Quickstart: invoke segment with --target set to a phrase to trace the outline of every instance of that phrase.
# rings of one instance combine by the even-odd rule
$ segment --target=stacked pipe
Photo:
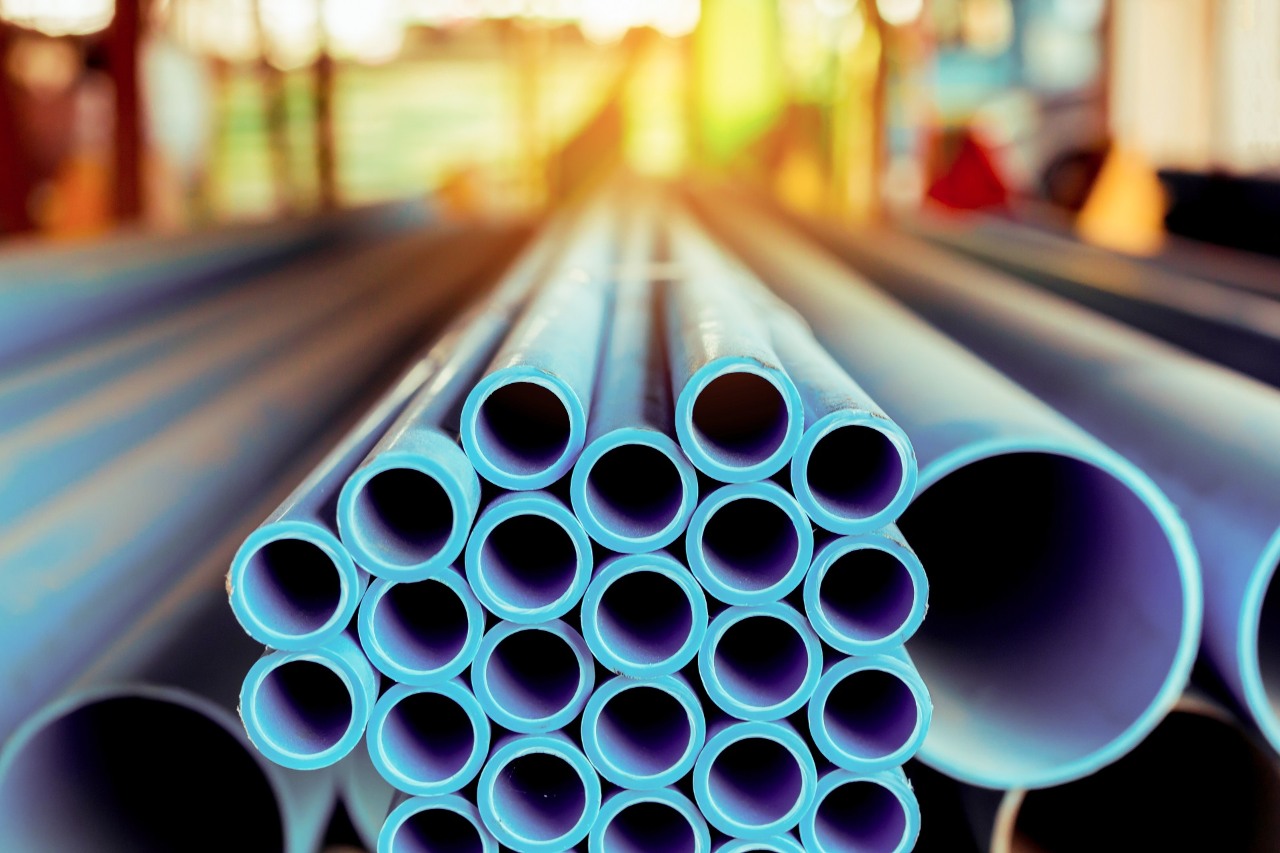
[[[614,190],[552,225],[490,296],[451,326],[424,359],[414,382],[396,386],[239,549],[227,578],[232,607],[246,632],[269,647],[244,679],[239,708],[250,740],[272,761],[304,771],[339,765],[351,814],[370,845],[387,852],[459,843],[468,849],[694,851],[728,850],[901,851],[912,849],[919,812],[901,765],[917,751],[929,728],[931,699],[903,645],[923,620],[928,585],[919,561],[893,523],[915,491],[916,460],[908,437],[814,339],[806,324],[679,211],[634,188]]]

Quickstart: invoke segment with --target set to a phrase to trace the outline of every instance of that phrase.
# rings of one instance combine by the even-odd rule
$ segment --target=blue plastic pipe
[[[807,716],[810,736],[822,755],[836,766],[858,773],[873,773],[902,765],[919,750],[928,731],[932,714],[932,703],[925,685],[905,652],[898,650],[889,654],[845,658],[834,663],[826,669],[808,705]]]
[[[670,788],[648,791],[623,790],[615,792],[605,800],[588,840],[588,853],[709,853],[711,849],[711,836],[706,821],[686,796]]]
[[[676,674],[641,680],[618,676],[601,685],[586,704],[581,721],[581,741],[586,754],[603,779],[623,788],[653,790],[675,784],[692,769],[706,738],[706,720],[699,699],[684,679]]]
[[[699,653],[698,670],[708,697],[725,713],[743,720],[777,720],[796,712],[809,700],[817,686],[823,668],[823,651],[819,639],[803,615],[785,602],[749,607],[738,606],[725,609],[711,621]]]
[[[816,765],[807,745],[788,723],[751,721],[715,724],[704,749],[697,760],[692,778],[695,800],[710,825],[727,835],[753,840],[763,840],[789,831],[797,825],[814,800],[818,782]]]
[[[1280,640],[1280,595],[1271,591],[1280,555],[1280,455],[1265,425],[1280,422],[1280,392],[1188,354],[1101,315],[915,241],[908,242],[921,268],[901,266],[883,282],[932,320],[1005,369],[1018,380],[1139,463],[1173,497],[1193,531],[1201,555],[1206,599],[1203,656],[1272,744],[1280,750]],[[923,666],[921,670],[937,701],[938,689]],[[1158,590],[1146,589],[1143,596],[1153,598]],[[886,234],[899,244],[906,239]]]
[[[891,525],[879,531],[833,539],[820,548],[804,580],[803,599],[806,613],[814,629],[825,643],[846,654],[870,655],[900,646],[913,636],[923,621],[928,601],[928,578],[920,561],[895,526]]]
[[[490,722],[472,692],[457,679],[425,688],[396,683],[378,699],[369,721],[366,742],[373,764],[386,781],[399,790],[417,796],[445,795],[460,790],[478,776],[489,750],[491,734]]]
[[[671,545],[685,529],[699,497],[696,472],[673,437],[673,401],[659,314],[661,289],[655,264],[656,210],[645,205],[628,222],[616,287],[614,313],[589,421],[586,446],[573,469],[570,485],[572,507],[590,536],[606,548],[627,554],[653,551]]]
[[[543,622],[567,615],[580,601],[591,578],[593,563],[592,545],[580,521],[566,505],[549,492],[513,492],[498,497],[479,515],[466,543],[465,560],[467,579],[479,601],[498,618],[525,624]]]
[[[269,651],[247,673],[240,697],[240,713],[250,740],[270,760],[295,770],[311,770],[334,765],[360,744],[378,696],[380,678],[361,650],[355,637],[343,633],[323,646],[303,651]]]
[[[601,564],[583,596],[580,619],[583,637],[595,657],[608,670],[634,678],[645,678],[674,674],[692,661],[701,645],[708,624],[708,606],[702,587],[683,564],[665,553],[616,556]]]
[[[521,853],[548,853],[570,849],[586,839],[600,811],[602,795],[599,777],[581,751],[563,734],[510,736],[497,744],[483,770],[477,788],[477,803],[484,825],[503,845]]]
[[[445,795],[429,797],[414,797],[401,802],[389,815],[377,839],[377,853],[427,853],[431,851],[470,851],[474,853],[499,853],[498,841],[485,829],[477,807],[459,795]]]
[[[589,207],[570,231],[563,257],[555,263],[480,379],[468,393],[461,415],[461,442],[479,475],[503,489],[522,490],[543,489],[568,474],[581,453],[586,439],[587,421],[608,326],[613,283],[614,216],[606,208]]]
[[[675,428],[681,447],[697,469],[716,480],[740,484],[773,476],[786,465],[796,450],[804,425],[803,403],[772,345],[768,329],[751,299],[745,298],[750,287],[741,280],[745,272],[730,264],[693,221],[679,217],[669,233],[672,259],[683,275],[666,289],[666,324],[669,366],[675,403]]]
[[[805,853],[804,848],[789,834],[781,834],[759,839],[728,839],[715,848],[715,853]]]
[[[921,823],[920,809],[907,778],[899,767],[877,773],[862,775],[839,769],[828,771],[819,782],[815,799],[800,824],[800,834],[805,850],[811,853],[910,853],[919,835]]]
[[[711,596],[728,604],[751,605],[775,601],[789,594],[801,584],[813,558],[814,536],[812,524],[796,499],[782,487],[770,481],[724,485],[705,496],[693,514],[686,535],[686,556],[692,573]]]
[[[340,537],[360,565],[375,576],[402,581],[420,580],[437,574],[460,557],[480,503],[480,483],[474,468],[457,442],[456,413],[483,367],[510,330],[512,320],[539,280],[540,273],[557,250],[560,227],[553,222],[510,268],[492,293],[452,325],[438,349],[442,356],[431,380],[421,389],[343,485],[338,498],[337,521]]]
[[[554,731],[567,725],[582,712],[595,686],[595,664],[581,635],[559,620],[532,625],[502,622],[492,628],[483,638],[471,671],[472,689],[485,711],[497,725],[514,732],[535,733]]]
[[[214,545],[219,534],[286,472],[289,460],[354,403],[381,369],[386,371],[437,310],[430,283],[443,287],[475,276],[459,263],[423,273],[420,288],[403,290],[397,300],[369,304],[364,311],[348,317],[193,412],[133,452],[118,459],[28,517],[0,539],[0,580],[7,592],[0,599],[0,642],[7,651],[0,661],[0,735],[53,696],[100,653],[103,644],[133,621],[146,604],[170,589],[193,558]]]
[[[461,674],[476,656],[485,626],[485,612],[461,573],[451,568],[429,579],[415,582],[399,582],[375,579],[361,600],[357,620],[357,629],[362,647],[376,669],[395,681],[420,686],[438,684]]]
[[[912,641],[911,654],[936,703],[922,759],[956,778],[987,787],[1054,784],[1087,775],[1123,755],[1151,731],[1176,700],[1190,674],[1201,628],[1202,600],[1196,553],[1180,515],[1158,487],[1135,466],[818,249],[733,197],[701,195],[700,207],[771,286],[803,315],[827,349],[910,435],[920,463],[920,490],[898,525],[930,573],[930,614]],[[973,530],[992,532],[974,541]]]

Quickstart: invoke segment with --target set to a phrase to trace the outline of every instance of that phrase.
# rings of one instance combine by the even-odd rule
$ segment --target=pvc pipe
[[[1258,424],[1280,422],[1280,392],[1197,358],[1098,314],[995,273],[912,241],[911,245],[938,276],[917,270],[884,281],[930,318],[1009,371],[1012,376],[1144,466],[1177,503],[1191,527],[1201,554],[1206,598],[1203,658],[1274,746],[1280,750],[1280,719],[1275,710],[1280,687],[1280,604],[1273,582],[1280,557],[1280,498],[1274,486],[1280,476],[1280,455]],[[1143,596],[1157,606],[1156,591],[1146,590]],[[937,699],[938,687],[921,668]]]
[[[0,598],[0,640],[7,652],[0,661],[0,733],[4,733],[82,671],[110,638],[133,621],[142,608],[172,586],[193,557],[215,544],[218,532],[240,517],[246,504],[283,474],[290,459],[334,417],[349,407],[371,380],[417,334],[437,303],[429,289],[420,286],[399,291],[395,299],[371,301],[363,312],[347,318],[191,414],[132,453],[121,458],[33,514],[0,539],[0,581],[9,592]],[[474,260],[455,256],[454,261],[431,270],[427,279],[443,289],[476,276]]]
[[[684,269],[685,278],[666,289],[667,347],[675,406],[675,428],[680,445],[695,467],[711,478],[729,483],[743,483],[767,478],[780,471],[793,456],[801,436],[804,416],[802,401],[770,341],[769,331],[751,304],[742,298],[744,286],[736,280],[741,273],[727,264],[694,223],[683,219],[670,233],[673,260]]]
[[[376,853],[429,853],[433,851],[474,851],[478,853],[499,853],[498,842],[485,828],[475,805],[458,795],[418,797],[405,800],[392,811],[378,837]]]
[[[920,809],[907,779],[900,767],[868,775],[851,773],[845,770],[830,770],[821,778],[812,804],[800,824],[800,836],[805,849],[811,853],[909,853],[914,847],[920,831],[921,821]]]
[[[696,473],[673,436],[673,400],[660,321],[660,285],[652,278],[656,210],[644,205],[633,217],[626,231],[611,326],[587,430],[586,446],[573,469],[570,484],[571,505],[589,535],[607,549],[629,554],[653,551],[671,545],[685,529],[699,497]]]
[[[934,699],[935,712],[921,758],[954,777],[982,786],[1049,785],[1084,776],[1123,755],[1159,722],[1187,682],[1201,629],[1201,590],[1194,546],[1175,508],[1145,474],[992,368],[825,254],[735,200],[730,204],[701,204],[732,243],[810,323],[820,341],[910,435],[921,465],[920,491],[898,524],[930,573],[930,614],[912,642],[912,656]],[[970,553],[956,547],[976,530],[992,531],[980,540],[981,574],[973,573]]]
[[[707,600],[701,586],[685,566],[665,553],[613,557],[598,568],[582,599],[580,617],[583,637],[594,656],[608,670],[634,678],[646,678],[672,674],[684,668],[696,655],[706,631],[708,620]]]
[[[791,593],[803,580],[813,556],[814,536],[810,520],[794,497],[774,482],[763,482],[724,485],[705,497],[694,512],[686,534],[686,555],[691,571],[710,595],[728,604],[751,605],[775,601]]]
[[[586,754],[603,779],[623,788],[653,790],[675,784],[692,769],[706,738],[706,720],[699,699],[682,677],[671,675],[639,681],[623,676],[614,677],[599,687],[586,704],[581,720],[581,741]]]
[[[899,649],[893,653],[843,659],[827,667],[806,709],[810,736],[823,756],[838,767],[858,773],[873,773],[901,765],[918,752],[928,731],[932,714],[932,703],[925,685],[906,653]]]
[[[455,569],[447,569],[438,576],[416,582],[397,582],[380,579],[374,581],[361,601],[357,621],[358,633],[362,647],[376,669],[395,681],[423,687],[444,682],[461,674],[476,657],[485,625],[484,611],[463,576]]]
[[[712,620],[699,653],[698,670],[708,697],[725,713],[744,720],[778,720],[798,711],[813,695],[822,672],[823,654],[819,639],[803,616],[787,603],[775,602],[759,606],[727,608]]]
[[[559,499],[547,492],[523,492],[500,495],[480,514],[465,546],[466,577],[480,602],[498,618],[525,624],[544,622],[568,614],[581,599],[590,581],[594,557],[591,542],[577,517]]]
[[[693,789],[696,802],[711,826],[726,834],[751,840],[762,840],[788,831],[796,826],[813,801],[817,788],[817,771],[808,747],[788,723],[751,721],[722,724],[715,727],[696,763],[693,775]]]
[[[833,539],[820,549],[805,577],[803,597],[806,614],[818,635],[833,648],[848,654],[868,655],[890,650],[908,641],[922,624],[927,606],[929,590],[928,578],[919,560],[895,526],[891,525],[877,532]]]
[[[240,713],[250,740],[270,760],[291,769],[308,770],[331,766],[352,751],[360,742],[378,696],[379,678],[353,637],[344,633],[322,647],[304,651],[270,651],[250,668],[240,694]]]
[[[471,671],[472,689],[485,711],[496,724],[513,732],[528,733],[547,732],[562,728],[576,718],[586,705],[595,684],[595,668],[589,649],[579,634],[559,620],[533,625],[502,622],[492,628],[483,638]]]
[[[421,580],[439,573],[461,555],[480,504],[480,483],[472,464],[458,444],[452,418],[485,364],[510,330],[513,319],[537,282],[539,274],[558,248],[559,224],[554,222],[516,261],[493,292],[453,325],[440,346],[440,363],[432,379],[418,393],[342,487],[338,498],[337,523],[341,539],[361,566],[375,576],[402,581]]]
[[[521,853],[540,853],[565,850],[585,840],[600,811],[601,793],[599,778],[584,755],[562,734],[510,736],[497,745],[483,771],[477,789],[477,803],[484,825],[503,845]]]
[[[711,837],[706,821],[687,797],[670,787],[651,791],[619,790],[605,800],[588,840],[588,853],[711,853]]]
[[[461,418],[461,442],[478,474],[501,488],[515,490],[543,489],[570,472],[585,444],[587,420],[607,329],[612,283],[606,278],[614,242],[612,214],[604,207],[589,208],[574,231],[564,257],[531,300],[479,380],[466,396]]]
[[[477,700],[461,682],[453,679],[427,688],[396,683],[378,699],[369,721],[366,741],[375,769],[394,787],[409,794],[423,796],[450,794],[469,784],[479,773],[489,751],[491,732],[489,720]]]
[[[804,853],[804,848],[789,834],[781,834],[764,838],[751,840],[745,839],[727,839],[716,847],[715,853]]]

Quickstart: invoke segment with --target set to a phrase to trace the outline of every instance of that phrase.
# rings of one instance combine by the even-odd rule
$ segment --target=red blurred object
[[[935,137],[931,144],[930,181],[925,203],[951,210],[1009,210],[1010,193],[991,149],[968,127],[942,133]]]

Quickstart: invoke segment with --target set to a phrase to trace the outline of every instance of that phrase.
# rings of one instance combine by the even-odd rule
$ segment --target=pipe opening
[[[247,744],[198,710],[167,701],[140,697],[113,697],[87,703],[51,721],[22,746],[0,787],[0,822],[8,849],[93,853],[109,849],[143,853],[191,849],[197,836],[202,849],[278,851],[285,848],[284,820],[276,794]]]
[[[865,426],[845,425],[832,430],[821,437],[814,445],[805,470],[806,481],[813,498],[820,507],[832,515],[845,519],[859,519],[868,518],[884,511],[892,502],[902,486],[904,471],[902,459],[894,442],[880,430]]]
[[[685,758],[694,737],[694,729],[687,709],[675,696],[661,689],[642,683],[613,695],[601,709],[596,730],[598,747],[616,767],[630,775],[640,777],[658,776],[678,765]]]
[[[477,441],[481,446],[484,455],[498,470],[519,476],[534,476],[553,466],[567,452],[571,429],[570,414],[561,398],[543,385],[525,381],[514,381],[496,387],[478,406],[475,425]]]
[[[351,694],[346,684],[336,672],[323,664],[307,660],[289,660],[273,668],[263,677],[251,698],[261,735],[282,751],[297,755],[315,755],[335,747],[351,726],[354,714]]]
[[[383,651],[398,665],[419,672],[429,672],[441,669],[453,662],[463,653],[471,626],[466,607],[455,591],[447,585],[436,580],[426,580],[420,582],[391,584],[377,604],[373,616],[373,627]]]
[[[1160,694],[1181,650],[1185,602],[1178,562],[1169,538],[1150,508],[1124,483],[1090,463],[1051,453],[1019,452],[988,458],[965,466],[925,489],[905,512],[899,526],[930,573],[930,612],[912,643],[912,656],[935,701],[928,748],[931,762],[949,768],[973,767],[975,754],[983,755],[980,777],[1002,785],[1049,778],[1068,762],[1095,760],[1145,714]],[[956,548],[956,542],[974,542],[974,548]]]
[[[601,639],[620,659],[636,665],[654,665],[669,660],[681,651],[694,629],[693,605],[686,590],[670,578],[658,572],[642,570],[618,577],[602,593],[597,614],[598,631]]]
[[[779,584],[793,567],[801,546],[799,534],[791,517],[776,503],[761,498],[744,496],[733,499],[718,507],[707,519],[701,540],[701,551],[709,571],[726,586],[740,592],[757,592]]]
[[[803,771],[795,755],[783,745],[775,741],[759,737],[748,737],[731,744],[714,757],[709,770],[707,792],[712,803],[729,819],[740,825],[750,827],[766,827],[785,819],[801,800],[804,782]]]
[[[582,676],[580,663],[571,646],[564,639],[549,631],[530,629],[515,632],[504,638],[497,644],[487,662],[487,681],[493,701],[513,716],[529,720],[545,719],[554,716],[570,706],[575,701]]]
[[[330,557],[314,543],[299,539],[275,539],[258,548],[246,562],[243,578],[245,597],[258,619],[282,635],[299,636],[319,631],[333,618],[340,604],[342,592],[342,578]]]
[[[407,695],[392,707],[386,717],[381,734],[385,757],[389,765],[418,784],[444,783],[460,774],[477,749],[486,749],[488,745],[479,743],[475,724],[463,708],[454,700],[441,694],[424,692]]]
[[[1271,757],[1234,726],[1211,716],[1175,710],[1150,736],[1119,761],[1084,779],[1062,786],[1027,792],[1015,819],[1010,850],[1016,853],[1063,853],[1085,849],[1105,853],[1139,850],[1214,850],[1259,853],[1273,849],[1280,832],[1280,774]]]
[[[891,672],[869,669],[851,672],[837,683],[828,695],[822,710],[821,718],[829,736],[840,751],[855,758],[876,759],[891,755],[907,744],[915,732],[919,717],[919,711],[915,697],[906,683]]]
[[[683,504],[684,485],[675,463],[662,451],[644,444],[622,444],[609,449],[598,458],[588,473],[586,483],[586,501],[591,512],[603,527],[614,534],[640,539],[656,536],[676,522]]]
[[[483,839],[477,827],[466,817],[450,809],[436,808],[426,808],[415,813],[401,824],[392,840],[391,853],[484,853]]]
[[[572,535],[557,521],[544,515],[522,514],[501,520],[488,534],[479,552],[479,561],[485,580],[497,599],[508,606],[526,609],[537,609],[552,605],[570,591],[578,575],[579,555]]]
[[[808,647],[795,627],[771,615],[751,615],[739,620],[728,627],[712,650],[714,671],[723,690],[730,698],[743,705],[755,708],[770,708],[786,702],[803,689],[811,664]]]
[[[744,468],[762,463],[779,450],[785,440],[789,423],[788,404],[780,389],[767,379],[753,372],[731,371],[715,377],[702,388],[693,403],[691,415],[691,432],[700,449],[715,462],[729,468]]]
[[[651,801],[633,803],[622,809],[605,828],[603,849],[615,853],[695,853],[697,849],[697,835],[687,816],[667,803]]]
[[[421,471],[407,468],[395,468],[377,472],[359,489],[354,502],[353,512],[361,543],[390,561],[400,565],[415,565],[436,556],[446,543],[455,523],[454,508],[447,492],[435,478]]]
[[[890,636],[904,625],[910,617],[917,593],[913,579],[907,567],[894,555],[876,548],[859,548],[844,553],[834,560],[821,580],[818,595],[818,604],[828,623],[841,635],[855,642],[873,642]]]
[[[872,781],[855,780],[843,783],[830,790],[817,805],[814,814],[814,834],[824,849],[832,851],[853,850],[862,853],[894,853],[902,842],[907,831],[907,817],[902,803],[894,793],[885,787]]]
[[[585,783],[571,764],[559,756],[542,752],[534,752],[518,756],[505,765],[495,779],[492,794],[495,811],[511,831],[521,837],[541,843],[551,843],[570,834],[586,814],[588,801]]]

